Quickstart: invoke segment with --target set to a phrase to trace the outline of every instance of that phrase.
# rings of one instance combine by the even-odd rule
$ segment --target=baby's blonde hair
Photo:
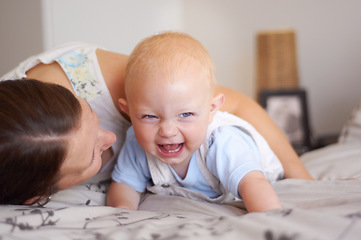
[[[164,71],[164,69],[160,70],[160,66],[167,66],[170,76],[169,80],[172,80],[176,74],[178,68],[184,64],[193,64],[199,67],[209,82],[211,89],[213,90],[215,83],[213,64],[208,52],[200,42],[187,34],[178,32],[164,32],[159,34],[148,37],[141,41],[135,48],[129,57],[125,78],[127,83],[131,79],[135,77],[140,77],[145,76],[142,74],[155,74],[159,71]]]

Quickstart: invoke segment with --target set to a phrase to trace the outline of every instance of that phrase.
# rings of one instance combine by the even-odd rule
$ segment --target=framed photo
[[[298,89],[294,90],[265,90],[260,92],[260,100],[261,104],[266,110],[270,116],[283,131],[298,154],[300,154],[311,149],[310,133],[307,104],[306,95],[306,91],[302,89]]]

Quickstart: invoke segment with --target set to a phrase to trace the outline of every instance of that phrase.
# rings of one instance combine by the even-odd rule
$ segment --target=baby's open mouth
[[[159,148],[162,153],[168,154],[175,153],[179,152],[182,148],[183,147],[183,143],[179,144],[171,144],[159,145]]]

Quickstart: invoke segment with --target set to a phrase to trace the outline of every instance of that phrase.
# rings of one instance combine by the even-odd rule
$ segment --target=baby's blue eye
[[[154,119],[158,118],[154,115],[144,115],[143,118]]]
[[[185,118],[188,117],[192,116],[193,114],[189,112],[185,113],[182,113],[181,116]]]

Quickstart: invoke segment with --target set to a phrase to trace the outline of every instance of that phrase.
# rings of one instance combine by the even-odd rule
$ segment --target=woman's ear
[[[22,203],[25,205],[32,205],[41,198],[38,196],[34,196],[36,197],[33,197],[29,199],[28,199]]]
[[[213,118],[213,117],[217,111],[221,108],[225,101],[225,96],[221,93],[217,95],[212,99],[212,100],[210,112],[210,117],[209,122],[212,122]]]
[[[48,197],[44,196],[42,197],[36,196],[38,197],[33,197],[23,202],[24,205],[32,205],[36,203],[40,206],[42,207],[46,205],[51,199],[51,195],[47,196]]]
[[[127,101],[125,99],[121,98],[119,98],[118,101],[120,107],[122,111],[126,113],[128,115],[129,115],[129,111]]]

